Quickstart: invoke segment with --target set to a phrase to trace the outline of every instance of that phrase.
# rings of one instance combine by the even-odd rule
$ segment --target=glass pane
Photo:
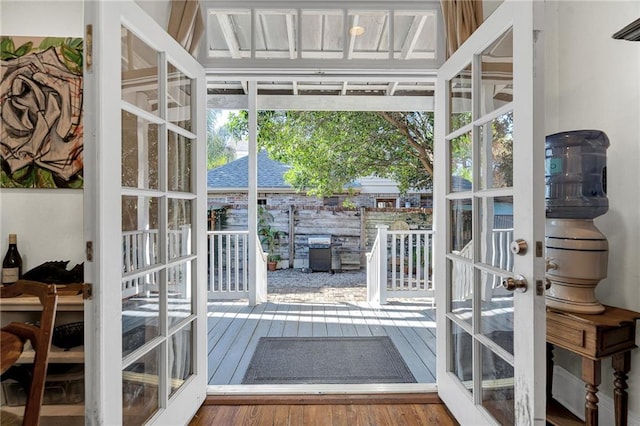
[[[483,346],[482,351],[482,404],[500,424],[511,425],[515,424],[514,393],[514,371],[513,367],[497,355],[492,352],[487,348]]]
[[[169,259],[172,259],[192,254],[191,236],[192,210],[192,201],[180,199],[168,199],[168,253]]]
[[[512,29],[510,29],[500,37],[481,54],[481,91],[482,89],[481,115],[487,114],[513,100],[513,36]]]
[[[450,126],[449,133],[454,131],[472,122],[472,93],[471,66],[469,65],[464,69],[449,82],[450,119],[449,126]]]
[[[394,59],[432,59],[436,57],[437,27],[437,19],[435,11],[396,11],[394,15]]]
[[[191,100],[192,80],[175,67],[170,61],[167,66],[168,70],[167,101],[168,115],[167,119],[171,122],[187,130],[191,131],[192,127],[192,110],[193,106]]]
[[[472,155],[473,153],[472,136],[470,131],[450,141],[450,175],[451,179],[450,186],[450,191],[454,192],[471,191],[473,178],[473,164]]]
[[[502,197],[490,197],[479,200],[478,205],[479,213],[480,247],[481,262],[508,271],[513,272],[514,255],[510,250],[509,246],[513,238],[513,196],[504,196]]]
[[[459,200],[450,200],[451,222],[451,252],[469,259],[473,259],[473,247],[472,210],[472,199],[461,199]]]
[[[159,408],[159,378],[160,352],[158,348],[155,348],[123,370],[123,425],[128,426],[135,426],[144,424]]]
[[[122,313],[122,330],[123,334],[122,339],[123,357],[142,346],[159,335],[158,275],[156,273],[133,279],[124,281],[123,286]]]
[[[480,127],[480,189],[512,187],[513,183],[513,113],[509,112],[500,116],[489,123]]]
[[[170,396],[174,394],[182,385],[187,378],[193,374],[193,330],[191,321],[190,323],[170,337],[169,342],[169,358],[171,386]]]
[[[480,328],[481,332],[508,352],[513,354],[513,293],[502,289],[501,285],[502,277],[493,274],[485,273],[481,273],[481,289],[482,294]]]
[[[191,182],[192,158],[192,152],[193,140],[173,132],[169,131],[168,134],[168,190],[172,191],[191,192],[192,188]]]
[[[459,318],[471,324],[473,319],[472,316],[473,298],[474,286],[474,268],[469,264],[463,262],[453,261],[449,260],[450,273],[451,281],[450,285],[451,289],[451,304],[450,311]]]
[[[192,289],[191,285],[192,281],[192,262],[185,262],[174,266],[167,268],[168,308],[168,324],[170,328],[177,324],[185,318],[193,313],[192,298]]]
[[[389,59],[389,37],[388,24],[389,16],[388,12],[382,11],[370,11],[349,11],[348,20],[349,27],[347,36],[353,43],[354,48],[351,54],[351,58],[369,59]]]
[[[256,10],[256,58],[271,58],[276,57],[278,58],[297,59],[297,12],[294,10]]]
[[[122,221],[123,255],[123,273],[132,272],[158,263],[160,250],[158,229],[159,207],[159,199],[155,197],[135,196],[122,196]]]
[[[344,35],[343,10],[339,10],[312,11],[306,10],[302,11],[302,21],[301,26],[305,29],[302,33],[302,58],[329,59],[343,59]],[[322,33],[322,37],[317,36]]]
[[[463,382],[470,393],[473,393],[472,378],[472,368],[473,364],[472,353],[472,340],[471,335],[466,332],[452,321],[448,320],[450,325],[451,335],[451,372],[455,374],[461,382]]]
[[[122,99],[148,112],[158,115],[158,84],[159,80],[158,73],[158,53],[146,44],[125,27],[122,27],[121,35],[122,53],[121,71],[122,83],[121,89],[122,93]]]
[[[122,165],[121,182],[122,186],[127,188],[158,189],[158,125],[123,110],[121,114],[122,124],[122,156],[121,167]]]

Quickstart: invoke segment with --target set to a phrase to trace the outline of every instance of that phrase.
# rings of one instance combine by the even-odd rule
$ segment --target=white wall
[[[71,260],[70,267],[83,261],[83,190],[53,189],[46,190],[32,189],[0,189],[0,252],[3,257],[7,246],[7,233],[18,233],[18,246],[23,258],[23,272],[48,260]],[[3,0],[0,5],[0,34],[19,36],[59,36],[82,37],[83,31],[83,3],[79,1],[9,1]]]
[[[596,1],[582,2],[570,1],[548,2],[546,37],[547,65],[546,79],[547,97],[547,134],[568,130],[583,129],[600,129],[608,135],[611,145],[607,153],[607,169],[609,212],[595,220],[596,225],[607,236],[609,243],[609,262],[608,277],[598,285],[596,293],[599,300],[603,303],[633,310],[640,311],[640,159],[640,42],[613,40],[610,35],[640,16],[640,1]],[[630,409],[635,419],[640,419],[640,349],[632,354],[632,366],[629,382]],[[610,360],[603,361],[601,393],[612,397],[613,378]],[[556,361],[575,375],[579,374],[578,358],[556,349]],[[640,330],[635,340],[640,343]]]

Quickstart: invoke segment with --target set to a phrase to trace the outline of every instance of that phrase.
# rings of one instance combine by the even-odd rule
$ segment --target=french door
[[[545,424],[545,319],[543,239],[544,235],[544,124],[542,120],[543,83],[542,34],[537,26],[544,2],[506,0],[439,70],[436,103],[435,179],[437,232],[435,254],[437,294],[438,393],[461,424]]]
[[[92,258],[86,267],[94,281],[94,297],[86,314],[91,333],[87,346],[87,424],[185,424],[201,404],[206,394],[206,180],[205,95],[204,69],[167,34],[133,1],[112,2],[85,2],[86,45],[85,64],[85,90],[87,126],[86,168],[88,172],[86,188],[86,232],[91,242]]]

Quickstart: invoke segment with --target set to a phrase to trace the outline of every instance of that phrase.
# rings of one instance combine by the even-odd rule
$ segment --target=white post
[[[387,295],[387,283],[388,279],[387,275],[388,251],[388,239],[387,235],[388,225],[376,225],[378,232],[379,251],[378,266],[378,281],[377,285],[379,290],[379,298],[380,304],[385,304]]]
[[[254,306],[261,302],[259,295],[258,286],[264,283],[258,283],[258,256],[256,244],[257,238],[257,188],[258,184],[257,177],[257,83],[254,81],[248,81],[248,102],[249,136],[248,171],[248,228],[249,234],[248,238],[249,278],[249,305]]]

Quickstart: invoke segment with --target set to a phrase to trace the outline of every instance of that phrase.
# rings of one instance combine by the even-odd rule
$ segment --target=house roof
[[[207,176],[207,185],[208,189],[221,189],[225,188],[248,189],[248,156],[244,156],[224,165],[208,171]],[[273,188],[292,189],[293,187],[285,181],[284,174],[290,167],[290,166],[270,158],[264,149],[257,154],[258,166],[258,188]]]

